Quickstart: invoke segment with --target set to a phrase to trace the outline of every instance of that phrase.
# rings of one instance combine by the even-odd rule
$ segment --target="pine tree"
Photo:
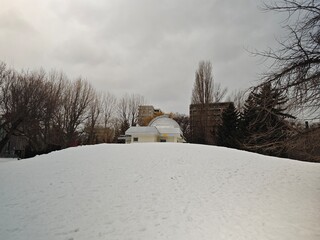
[[[254,129],[254,123],[258,116],[258,111],[255,100],[252,92],[249,96],[248,98],[245,102],[243,111],[240,116],[240,126],[239,126],[241,138],[243,142],[250,134],[250,132],[255,132],[258,130]]]
[[[235,110],[234,104],[230,104],[227,109],[223,112],[222,117],[222,123],[223,124],[218,127],[218,132],[217,143],[219,146],[223,146],[233,148],[238,148],[239,146],[239,114],[236,109]]]
[[[265,84],[256,92],[252,92],[246,101],[241,123],[241,132],[243,137],[242,142],[245,149],[271,155],[283,156],[285,152],[285,146],[284,142],[287,138],[288,128],[286,118],[295,118],[284,111],[288,110],[284,107],[287,102],[286,97],[282,95],[280,91],[272,87],[271,84]]]

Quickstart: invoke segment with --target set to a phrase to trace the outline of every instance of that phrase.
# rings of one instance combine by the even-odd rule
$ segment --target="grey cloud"
[[[107,54],[100,47],[95,45],[94,42],[91,42],[81,36],[69,39],[62,44],[56,49],[55,49],[53,54],[61,61],[65,61],[71,64],[84,64],[93,65],[102,64],[107,56]]]
[[[275,17],[269,18],[257,8],[262,1],[248,0],[239,1],[229,0],[222,1],[214,0],[165,0],[161,1],[149,0],[95,0],[91,1],[81,0],[41,0],[41,10],[34,16],[29,9],[40,4],[38,0],[21,1],[17,4],[13,4],[18,0],[6,0],[8,8],[18,12],[23,10],[26,17],[14,18],[1,14],[0,19],[0,55],[22,67],[35,68],[43,67],[47,69],[57,68],[66,72],[71,78],[81,75],[86,77],[97,89],[121,94],[127,91],[143,94],[153,104],[168,111],[187,111],[194,79],[194,73],[200,60],[208,60],[212,61],[215,80],[230,88],[230,92],[236,88],[246,88],[256,79],[260,68],[247,50],[261,49],[273,44],[274,36],[279,34],[279,18]],[[35,31],[23,42],[17,40],[23,31],[30,32]],[[10,38],[4,37],[8,31],[12,32]]]
[[[8,10],[0,13],[0,26],[1,32],[5,31],[9,34],[13,32],[20,34],[35,34],[36,32],[32,25],[25,19],[22,16],[21,12],[13,9]]]

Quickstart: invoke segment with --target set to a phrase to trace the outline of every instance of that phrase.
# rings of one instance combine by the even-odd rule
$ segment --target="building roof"
[[[162,115],[154,119],[150,122],[148,126],[141,126],[131,127],[124,133],[127,135],[155,135],[166,136],[164,135],[170,136],[174,136],[178,137],[183,135],[182,134],[179,124],[174,120],[170,118],[166,115]]]
[[[153,119],[149,124],[149,126],[160,128],[164,127],[167,128],[178,128],[180,131],[180,127],[178,123],[174,120],[170,118],[166,115],[162,115]]]
[[[137,134],[150,135],[158,135],[159,133],[159,132],[156,127],[149,127],[151,126],[143,127],[138,126],[136,127],[131,127],[124,133],[127,135]]]

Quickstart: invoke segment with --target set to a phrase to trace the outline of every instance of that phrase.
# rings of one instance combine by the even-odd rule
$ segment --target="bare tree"
[[[195,74],[195,79],[194,86],[192,92],[191,104],[199,106],[197,108],[199,112],[198,116],[199,115],[197,124],[192,124],[195,119],[191,118],[191,130],[192,142],[199,143],[206,143],[207,141],[206,133],[209,131],[207,125],[208,127],[208,119],[207,115],[209,104],[214,102],[214,95],[212,71],[212,64],[208,61],[200,61],[198,69]]]
[[[5,64],[1,63],[0,69],[0,151],[15,139],[23,140],[25,147],[31,155],[46,152],[65,147],[71,146],[82,140],[82,134],[85,127],[90,130],[89,133],[88,143],[94,143],[94,131],[98,121],[101,111],[101,100],[89,83],[81,78],[73,82],[69,81],[63,73],[52,72],[48,74],[42,70],[29,72],[30,71],[18,72],[12,69],[7,69]]]
[[[42,71],[30,73],[26,72],[18,73],[10,69],[9,71],[2,75],[1,86],[1,93],[2,99],[0,107],[1,119],[1,128],[4,133],[0,140],[0,152],[8,142],[11,136],[24,136],[30,141],[34,140],[31,137],[26,135],[26,126],[29,130],[33,128],[37,129],[44,115],[43,110],[45,105],[47,94],[45,83],[45,75]]]
[[[43,111],[44,112],[42,136],[43,136],[43,142],[47,149],[55,147],[61,146],[61,139],[63,138],[61,126],[57,121],[62,104],[63,92],[64,91],[66,82],[65,81],[66,78],[62,72],[51,71],[48,75],[45,88],[47,92],[47,96],[45,104]]]
[[[128,94],[126,94],[118,101],[117,108],[118,116],[120,124],[120,129],[117,129],[115,138],[119,137],[116,135],[121,135],[125,133],[125,132],[130,126],[130,107],[129,109],[130,98]]]
[[[131,126],[135,126],[137,124],[138,120],[138,111],[139,105],[143,104],[144,100],[143,96],[136,94],[134,94],[130,95],[126,94],[122,96],[118,102],[117,107],[118,118],[120,122],[120,126],[119,124],[120,129],[116,129],[115,139],[116,138],[120,135],[124,134],[127,129]]]
[[[195,74],[195,81],[192,93],[192,98],[191,103],[194,104],[206,104],[214,102],[213,85],[212,68],[212,64],[208,61],[200,61],[198,69]]]
[[[227,98],[227,102],[233,102],[235,107],[236,108],[238,112],[242,112],[244,105],[247,94],[247,91],[239,90],[235,90],[237,91],[233,91]]]
[[[287,39],[280,42],[280,49],[266,51],[258,54],[273,60],[271,71],[267,72],[263,81],[271,83],[280,90],[286,91],[286,94],[295,104],[307,107],[315,111],[320,108],[320,93],[319,89],[320,83],[320,1],[310,0],[281,0],[269,5],[265,5],[265,9],[269,11],[283,12],[288,14],[287,20],[284,27],[287,31]]]
[[[115,96],[108,92],[109,93],[104,93],[102,97],[102,115],[104,128],[107,128],[111,122],[111,121],[114,116],[116,108],[117,100]]]
[[[119,100],[117,106],[117,110],[119,119],[123,122],[127,121],[129,123],[130,110],[129,107],[130,98],[128,94],[124,94]]]
[[[126,122],[130,124],[128,125],[134,126],[137,124],[138,118],[137,120],[138,114],[138,109],[140,104],[141,106],[144,102],[144,97],[138,94],[134,94],[130,95],[126,94],[118,101],[118,108],[117,106],[118,115],[121,120],[122,123]]]
[[[4,80],[6,73],[7,69],[6,68],[6,64],[4,62],[0,62],[0,87],[4,81]]]
[[[137,124],[138,120],[138,114],[139,106],[144,104],[144,97],[138,94],[132,94],[129,99],[129,109],[131,122],[131,126],[135,126]]]
[[[1,152],[9,140],[11,135],[13,135],[15,130],[18,128],[22,121],[21,117],[20,117],[18,112],[13,109],[15,104],[14,103],[13,95],[12,93],[13,89],[13,85],[18,83],[17,80],[17,74],[15,71],[7,69],[5,64],[2,65],[1,73],[0,77],[1,77],[0,83],[1,83],[0,95],[1,99],[0,104],[0,112],[1,116],[0,123],[0,129],[1,133],[0,140],[0,152]]]
[[[65,135],[65,146],[71,146],[76,144],[77,136],[77,131],[80,126],[84,124],[88,117],[87,113],[89,109],[91,103],[94,99],[94,91],[91,85],[86,81],[80,78],[73,82],[69,82],[65,89],[63,103],[62,111],[63,123],[63,127]]]
[[[23,132],[24,137],[28,139],[29,150],[36,152],[42,152],[46,151],[51,143],[51,137],[53,121],[53,116],[59,104],[56,98],[56,86],[54,81],[50,81],[47,75],[43,69],[39,71],[35,71],[27,74],[28,78],[38,80],[36,88],[40,92],[41,99],[38,99],[38,103],[34,107],[38,108],[40,112],[37,117],[31,117],[29,122],[21,124],[19,130]]]
[[[216,83],[215,85],[214,83],[214,91],[213,96],[214,94],[214,100],[215,102],[219,102],[226,96],[228,89],[227,87],[223,88],[222,88],[220,83]]]
[[[88,135],[86,144],[94,144],[96,143],[95,138],[95,129],[97,125],[98,120],[100,116],[102,109],[101,95],[97,94],[98,93],[93,93],[92,100],[89,104],[88,115],[87,121],[86,124],[86,132]]]

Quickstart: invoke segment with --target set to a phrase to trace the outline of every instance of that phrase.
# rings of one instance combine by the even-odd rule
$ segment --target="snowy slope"
[[[32,240],[55,239],[68,240],[91,239],[119,239],[150,240],[161,239],[184,240],[192,239],[197,240],[208,239],[212,240],[227,239],[259,240],[264,239],[273,240],[320,239],[320,164],[274,158],[225,148],[186,144],[153,144],[107,145],[101,145],[72,148],[29,159],[0,163],[0,239],[11,240],[28,239]]]

